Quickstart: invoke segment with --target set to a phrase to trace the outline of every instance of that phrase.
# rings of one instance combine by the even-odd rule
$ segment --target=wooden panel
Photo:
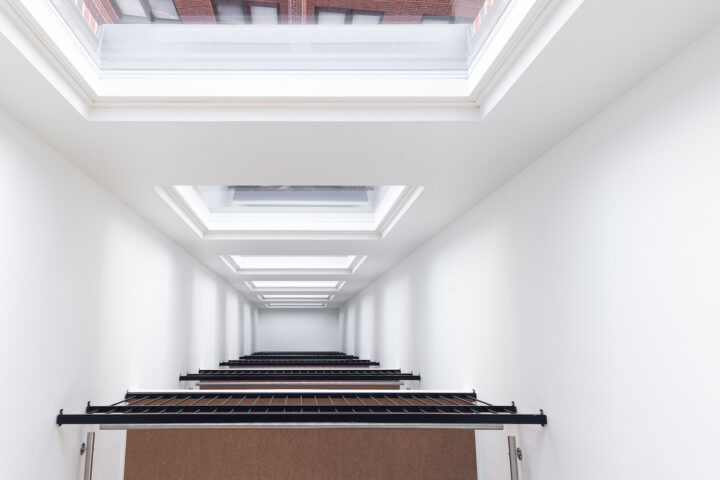
[[[185,480],[209,479],[218,480],[370,480],[409,478],[416,480],[476,480],[475,441],[472,430],[288,429],[149,429],[128,431],[125,461],[125,480],[157,480],[162,479]]]

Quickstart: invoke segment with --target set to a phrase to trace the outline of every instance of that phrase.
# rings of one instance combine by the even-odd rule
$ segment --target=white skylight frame
[[[312,308],[316,309],[321,308],[327,308],[327,303],[318,302],[314,303],[274,303],[270,302],[264,304],[266,308],[275,309],[280,308],[289,309],[308,308]]]
[[[367,255],[239,255],[220,255],[221,260],[237,275],[304,275],[353,274],[362,264],[366,259]]]
[[[4,32],[22,54],[36,67],[82,116],[91,120],[147,120],[197,121],[200,111],[204,120],[253,120],[286,121],[294,119],[330,121],[370,120],[401,121],[428,119],[477,120],[488,114],[506,91],[532,62],[582,2],[578,1],[558,9],[547,8],[555,0],[514,0],[481,48],[473,47],[471,60],[464,72],[415,71],[402,73],[362,70],[323,72],[228,72],[206,71],[200,76],[195,72],[155,72],[129,71],[117,72],[99,69],[95,59],[48,1],[26,0],[6,0],[5,7],[0,8],[0,17],[14,28]],[[324,110],[308,110],[306,101],[323,100]],[[513,72],[506,79],[498,74],[511,67]],[[535,44],[528,51],[526,37]]]
[[[353,213],[345,210],[318,212],[269,211],[262,209],[255,211],[237,212],[211,211],[205,203],[196,187],[191,185],[177,185],[156,188],[157,192],[168,204],[192,229],[200,238],[230,240],[245,239],[381,239],[390,231],[423,191],[424,186],[400,185],[384,186],[384,195],[379,200],[373,212],[363,212]]]
[[[308,293],[278,293],[270,294],[266,293],[264,294],[258,294],[257,297],[260,301],[277,303],[284,302],[293,302],[297,303],[302,302],[329,302],[336,296],[332,294]]]
[[[105,26],[99,44],[95,49],[98,53],[98,68],[104,71],[141,71],[145,70],[190,71],[212,70],[229,72],[236,71],[288,72],[295,71],[366,71],[445,72],[457,75],[466,71],[470,44],[470,27],[466,25],[354,25],[349,29],[343,25],[272,25],[255,25],[251,28],[234,28],[228,24],[219,29],[216,25],[185,24],[156,26],[151,24],[116,24]],[[213,51],[215,45],[224,47]]]
[[[249,289],[254,292],[266,293],[281,292],[293,293],[314,292],[338,293],[347,282],[343,280],[299,280],[295,281],[273,280],[248,280],[244,282]]]

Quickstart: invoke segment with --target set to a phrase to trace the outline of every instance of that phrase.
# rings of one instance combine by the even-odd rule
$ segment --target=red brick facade
[[[304,0],[305,8],[303,21],[298,23],[315,23],[315,8],[319,7],[337,9],[379,12],[383,13],[382,24],[397,24],[420,23],[424,15],[444,17],[453,17],[466,20],[469,24],[478,13],[483,0],[376,0]]]
[[[211,1],[212,0],[175,0],[175,5],[180,18],[183,23],[215,23],[215,15]]]
[[[472,22],[478,14],[483,3],[491,4],[491,0],[275,0],[249,0],[245,3],[269,5],[278,7],[281,23],[306,24],[315,24],[316,8],[324,8],[382,13],[383,24],[397,24],[420,23],[423,16],[450,17],[460,21]],[[122,22],[114,9],[111,0],[69,0],[76,4],[90,25],[96,31],[98,24]],[[173,0],[181,22],[186,23],[215,23],[215,11],[212,0]]]

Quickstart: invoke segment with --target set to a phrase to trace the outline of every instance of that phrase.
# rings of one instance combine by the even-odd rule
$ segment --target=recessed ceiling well
[[[264,304],[268,308],[323,308],[327,306],[327,303],[319,302],[297,303],[298,302],[292,303],[293,302],[287,303],[283,303],[272,302]]]
[[[468,68],[448,74],[448,69],[413,71],[410,64],[390,64],[401,72],[336,69],[323,76],[283,71],[261,76],[237,71],[202,70],[202,37],[185,32],[211,30],[222,36],[223,30],[292,47],[291,31],[303,25],[241,25],[233,16],[247,18],[247,11],[229,3],[212,14],[216,25],[184,25],[185,10],[177,8],[180,24],[169,18],[137,24],[95,19],[105,46],[119,46],[115,59],[109,50],[92,55],[69,18],[87,22],[79,12],[86,0],[6,0],[0,3],[0,44],[6,75],[0,83],[0,108],[216,274],[261,306],[272,299],[259,300],[257,294],[334,294],[328,306],[343,304],[401,262],[466,212],[672,58],[720,21],[720,2],[690,0],[678,9],[669,1],[633,0],[633,15],[619,15],[602,0],[513,0],[471,63],[467,56],[443,58],[463,62]],[[157,186],[180,185],[271,186],[289,182],[298,185],[421,185],[425,188],[381,241],[373,230],[349,239],[355,232],[285,232],[257,230],[239,232],[194,220],[181,201],[173,204],[179,215],[156,193]],[[264,273],[238,274],[220,259],[227,256],[368,255],[356,273],[323,275]],[[475,28],[464,24],[435,25],[445,14],[425,12],[416,25],[388,25],[389,15],[384,15],[380,25],[330,25],[326,14],[316,27],[354,33],[364,45],[381,45],[380,38],[363,35],[375,28],[419,29],[420,38],[433,28],[433,40],[466,49],[477,48]],[[201,60],[188,70],[156,70],[159,50],[144,41],[152,30],[161,38],[187,39],[190,55],[167,58],[167,63]],[[511,234],[502,223],[490,225],[487,241],[503,243]],[[253,206],[240,189],[235,189],[246,210],[282,208],[278,205]],[[114,70],[100,66],[112,60],[118,68],[130,59],[143,68]],[[277,67],[284,61],[277,51],[259,59]],[[59,15],[52,5],[71,7],[72,16]],[[347,67],[358,66],[336,51],[335,58]],[[328,48],[337,48],[336,37],[325,32]],[[93,29],[81,23],[94,43],[100,38]],[[287,30],[288,37],[271,36],[268,29]],[[394,294],[405,295],[407,285],[397,284]],[[442,27],[463,29],[462,39]],[[411,306],[423,299],[406,298]],[[108,235],[112,238],[114,225],[108,224]],[[376,307],[386,299],[374,298]]]
[[[245,282],[248,288],[255,292],[338,292],[344,285],[346,281],[332,280],[300,280],[294,281],[272,280],[253,280]]]
[[[384,237],[409,208],[421,193],[424,187],[401,185],[377,186],[203,186],[178,185],[158,188],[158,193],[169,205],[200,237],[208,239],[292,239],[301,238],[324,239],[379,239]]]
[[[349,255],[224,255],[220,257],[233,272],[239,275],[294,275],[303,274],[307,275],[330,274],[353,274],[365,260],[367,256]]]
[[[332,299],[332,295],[326,294],[261,294],[257,297],[263,301],[313,301],[323,300],[328,301]]]
[[[471,36],[475,37],[475,43],[483,42],[511,0],[406,0],[366,2],[362,0],[307,0],[296,4],[289,0],[272,0],[262,3],[230,0],[52,0],[67,25],[100,69],[181,69],[186,70],[225,69],[355,69],[373,67],[377,69],[463,69],[467,67]]]
[[[157,112],[169,107],[174,113],[168,117],[177,122],[178,107],[202,112],[214,118],[248,114],[234,109],[257,105],[257,101],[296,106],[321,98],[335,106],[393,104],[396,108],[416,110],[417,105],[444,107],[453,106],[474,107],[455,114],[460,118],[476,117],[488,84],[514,55],[519,39],[533,29],[551,0],[406,0],[374,2],[370,7],[362,0],[326,0],[295,3],[281,0],[258,3],[233,0],[6,0],[35,38],[30,43],[40,45],[46,62],[63,73],[50,79],[84,118],[98,118],[93,114],[103,111],[103,118],[129,119],[147,108]]]

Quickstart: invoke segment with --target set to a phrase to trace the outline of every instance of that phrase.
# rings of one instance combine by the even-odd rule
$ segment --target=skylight
[[[177,185],[159,188],[158,192],[163,198],[197,234],[203,238],[234,239],[259,238],[313,238],[317,239],[334,238],[383,238],[412,204],[422,191],[423,187],[402,185],[382,186],[261,186]]]
[[[252,280],[244,282],[250,289],[256,292],[290,292],[294,293],[299,292],[338,292],[346,282],[338,280],[305,280],[291,281],[269,280]]]
[[[230,255],[220,257],[234,273],[251,275],[260,274],[353,274],[366,258],[366,256],[350,255]]]
[[[428,16],[445,18],[454,23],[471,23],[485,10],[489,10],[501,2],[490,0],[405,0],[368,2],[363,0],[311,0],[295,3],[290,0],[269,0],[260,2],[237,0],[54,0],[56,3],[73,4],[89,24],[91,18],[100,25],[124,24],[142,22],[153,23],[166,21],[186,24],[292,24],[296,25],[377,23],[390,24],[419,24]]]
[[[26,58],[43,57],[31,61],[82,117],[89,120],[148,121],[187,121],[199,118],[223,121],[291,121],[295,119],[317,121],[382,120],[387,122],[443,119],[478,120],[488,115],[513,83],[541,52],[546,40],[561,28],[565,20],[548,23],[557,13],[551,0],[473,0],[465,1],[377,0],[369,4],[363,0],[331,0],[300,2],[275,1],[199,0],[8,0],[7,20],[19,23],[9,39]]]
[[[239,207],[267,207],[288,206],[297,207],[301,206],[310,207],[356,207],[369,209],[374,205],[376,197],[376,187],[372,186],[229,186],[221,192],[213,189],[214,193],[227,194],[232,193],[231,205]],[[211,189],[206,188],[209,194]]]
[[[335,295],[329,294],[308,294],[286,293],[277,293],[275,294],[258,294],[257,297],[268,308],[281,308],[302,307],[311,308],[309,307],[325,308]]]
[[[304,300],[302,301],[311,300],[323,300],[327,301],[331,300],[332,296],[328,294],[262,294],[258,295],[259,299],[263,301],[279,301],[284,300],[291,301],[296,300],[294,301]]]
[[[326,307],[326,303],[319,302],[303,303],[271,303],[273,302],[265,304],[269,308],[322,308]]]
[[[101,69],[147,69],[319,70],[355,69],[386,70],[466,70],[478,39],[483,42],[511,0],[380,0],[369,3],[364,0],[331,0],[294,2],[290,0],[271,0],[260,2],[230,0],[51,0]]]

